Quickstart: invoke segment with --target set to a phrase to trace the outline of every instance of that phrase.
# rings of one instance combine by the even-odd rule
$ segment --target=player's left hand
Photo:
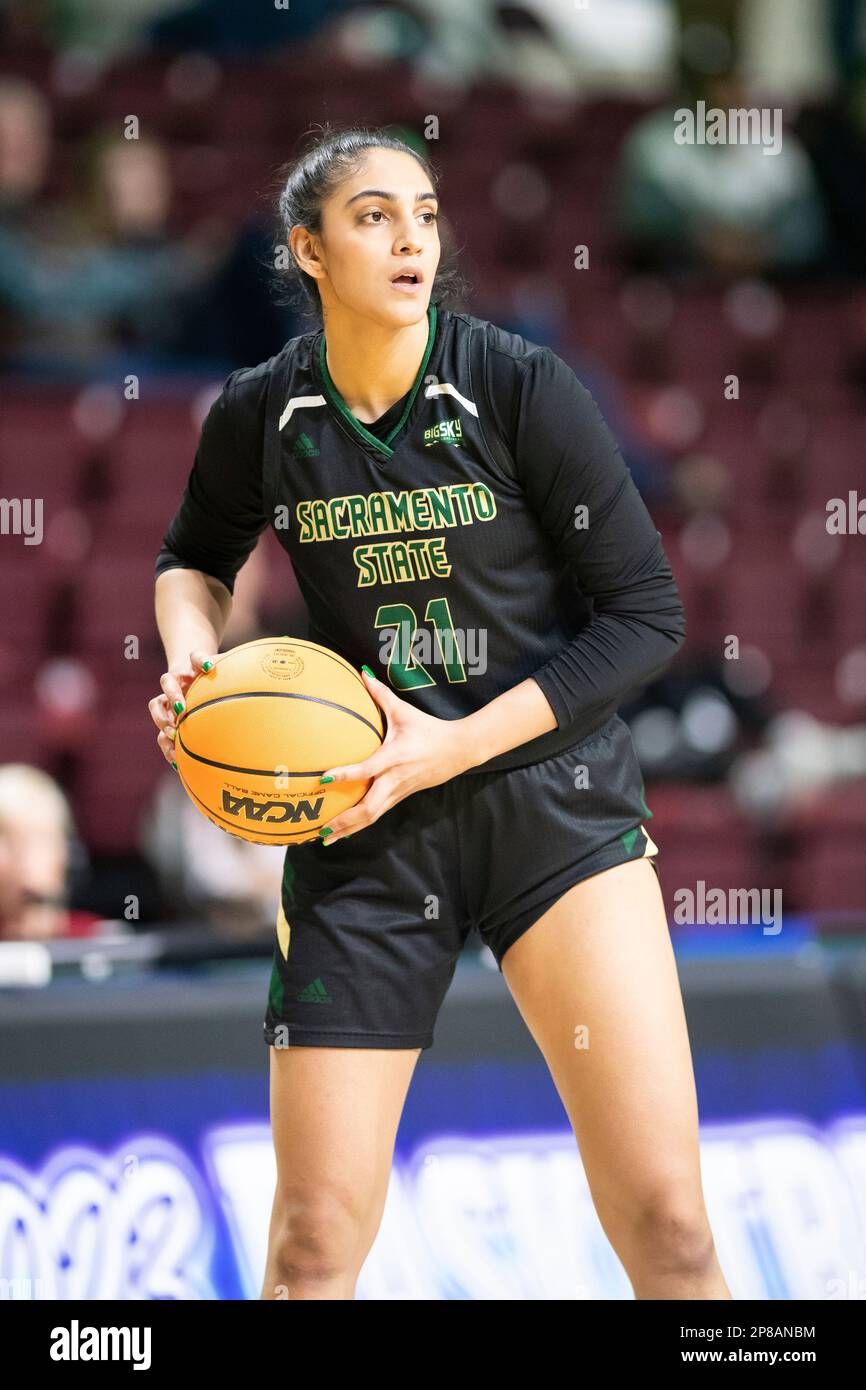
[[[324,844],[329,845],[368,826],[398,802],[416,791],[443,783],[471,766],[461,720],[444,720],[426,714],[398,696],[382,681],[361,671],[361,675],[370,694],[385,715],[388,728],[382,744],[370,757],[359,763],[326,769],[324,775],[334,782],[373,779],[366,793],[357,804],[332,818],[328,823],[331,833],[323,836]]]

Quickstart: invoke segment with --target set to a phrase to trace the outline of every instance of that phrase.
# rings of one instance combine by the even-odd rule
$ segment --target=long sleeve
[[[244,370],[243,395],[236,392],[238,372],[232,373],[205,418],[195,459],[181,502],[166,531],[154,570],[157,577],[171,568],[193,568],[218,578],[232,594],[238,571],[249,556],[269,519],[263,511],[262,463],[263,407],[266,378],[263,373],[257,377]]]
[[[512,391],[492,393],[512,418],[500,421],[510,440],[518,475],[540,524],[566,562],[581,594],[592,601],[592,615],[570,642],[533,674],[563,728],[593,707],[620,703],[635,687],[642,686],[667,666],[685,639],[684,609],[661,539],[618,448],[593,399],[564,361],[544,346],[511,361]],[[507,368],[501,355],[495,370],[499,378]]]

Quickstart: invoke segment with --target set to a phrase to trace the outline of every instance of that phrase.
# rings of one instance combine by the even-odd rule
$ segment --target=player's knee
[[[622,1244],[636,1264],[659,1273],[700,1275],[709,1267],[714,1257],[714,1243],[707,1216],[702,1200],[684,1195],[680,1188],[653,1194],[638,1202],[627,1221]]]
[[[296,1189],[281,1195],[276,1203],[271,1242],[272,1261],[283,1280],[326,1280],[336,1277],[349,1269],[356,1254],[364,1212],[357,1201],[339,1190],[318,1189]]]

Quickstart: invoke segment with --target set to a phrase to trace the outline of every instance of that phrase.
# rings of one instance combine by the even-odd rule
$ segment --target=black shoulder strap
[[[288,396],[288,375],[291,363],[291,352],[285,351],[277,357],[270,375],[266,396],[263,447],[263,505],[272,527],[275,520],[280,488],[280,472],[282,455],[280,427],[280,418]]]
[[[483,335],[476,324],[470,326],[469,350],[473,388],[476,399],[483,401],[483,418],[479,412],[479,426],[486,445],[494,461],[510,480],[517,481],[518,477],[512,442],[505,435],[500,427],[489,389],[486,358],[487,351]]]

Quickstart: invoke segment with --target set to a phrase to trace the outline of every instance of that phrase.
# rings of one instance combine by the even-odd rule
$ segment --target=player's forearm
[[[478,766],[501,753],[506,752],[556,728],[557,719],[547,699],[534,679],[528,678],[519,684],[495,698],[480,709],[464,717],[459,721],[466,768]]]
[[[155,585],[155,609],[157,626],[165,651],[168,669],[187,664],[192,650],[216,653],[231,610],[232,599],[224,584],[212,577],[194,569],[173,568],[159,575]]]

